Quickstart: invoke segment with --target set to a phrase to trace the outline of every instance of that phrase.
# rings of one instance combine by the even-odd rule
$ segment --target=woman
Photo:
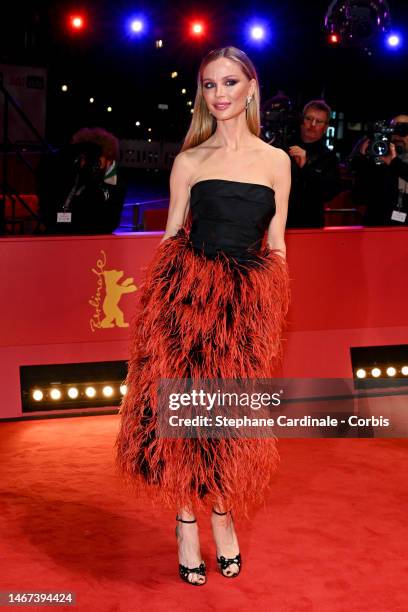
[[[271,377],[280,353],[280,337],[289,301],[288,274],[285,258],[284,234],[290,185],[290,160],[284,152],[260,140],[259,86],[254,66],[244,52],[231,46],[209,52],[200,66],[193,118],[181,152],[175,159],[170,180],[171,197],[166,232],[147,274],[136,326],[127,384],[128,390],[121,410],[122,418],[117,444],[119,468],[139,491],[149,484],[149,493],[161,504],[178,508],[176,533],[179,547],[179,572],[182,579],[196,586],[206,582],[205,565],[201,557],[195,513],[200,509],[212,507],[212,526],[219,568],[225,577],[237,576],[242,565],[231,511],[244,514],[262,500],[278,462],[275,439],[166,439],[157,436],[157,403],[155,382],[165,378],[250,379]],[[189,211],[192,219],[190,232],[185,229]],[[267,229],[267,247],[262,247],[262,240]]]

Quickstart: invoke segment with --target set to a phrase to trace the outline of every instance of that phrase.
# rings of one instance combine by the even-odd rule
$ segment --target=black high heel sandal
[[[239,552],[234,558],[226,558],[221,555],[220,557],[216,556],[217,564],[220,571],[223,576],[229,578],[233,578],[238,576],[241,570],[242,560]],[[229,574],[225,574],[224,571],[227,570],[231,572],[231,570],[228,570],[229,566],[235,563],[238,567],[238,572],[231,573]],[[213,507],[213,511],[216,515],[221,516],[227,515],[231,511],[223,512],[218,512]],[[231,520],[232,518],[232,511],[231,513]]]
[[[203,560],[198,567],[193,568],[189,568],[179,563],[179,574],[181,579],[191,585],[196,586],[202,586],[206,584],[206,567]],[[205,579],[203,582],[194,582],[189,580],[189,575],[193,573],[204,577]],[[184,523],[196,523],[197,521],[196,519],[192,520],[184,520],[178,517],[178,514],[175,520]],[[177,536],[177,527],[176,525],[176,538]]]

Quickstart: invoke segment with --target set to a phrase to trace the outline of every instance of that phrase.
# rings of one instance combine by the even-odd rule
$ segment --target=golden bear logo
[[[119,306],[119,302],[123,294],[133,292],[137,290],[132,277],[124,279],[120,284],[119,281],[124,276],[124,271],[118,270],[105,270],[107,260],[105,251],[101,250],[102,257],[96,261],[96,268],[92,268],[92,272],[97,275],[97,288],[96,293],[89,302],[95,309],[94,314],[90,320],[90,326],[92,331],[103,328],[122,327],[129,327],[129,323],[125,322],[123,313]],[[105,296],[101,305],[103,288],[105,288]]]

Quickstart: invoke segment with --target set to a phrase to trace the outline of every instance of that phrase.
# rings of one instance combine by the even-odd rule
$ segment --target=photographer
[[[362,223],[368,226],[395,225],[399,226],[408,224],[408,115],[397,115],[390,123],[388,128],[383,130],[387,134],[383,136],[379,133],[377,142],[367,137],[358,142],[350,158],[350,168],[355,174],[355,180],[352,192],[353,203],[366,206],[366,212]],[[378,155],[382,150],[386,150],[384,155]]]
[[[112,233],[119,224],[125,196],[125,191],[117,175],[117,162],[119,155],[119,143],[114,135],[100,128],[85,128],[74,134],[69,146],[48,158],[42,166],[39,175],[39,199],[41,219],[47,233],[68,234],[99,234]]]
[[[329,124],[332,109],[322,100],[313,100],[304,107],[300,128],[300,132],[290,144],[288,152],[292,160],[292,186],[289,202],[287,227],[322,227],[324,223],[324,203],[329,201],[341,190],[339,168],[336,156],[324,143],[324,137]]]

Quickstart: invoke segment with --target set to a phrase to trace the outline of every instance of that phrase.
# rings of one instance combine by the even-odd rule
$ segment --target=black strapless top
[[[249,260],[260,250],[264,234],[276,211],[274,192],[272,188],[265,185],[220,179],[207,179],[195,183],[191,189],[190,204],[192,219],[190,239],[194,248],[211,258],[222,252],[239,260]]]

